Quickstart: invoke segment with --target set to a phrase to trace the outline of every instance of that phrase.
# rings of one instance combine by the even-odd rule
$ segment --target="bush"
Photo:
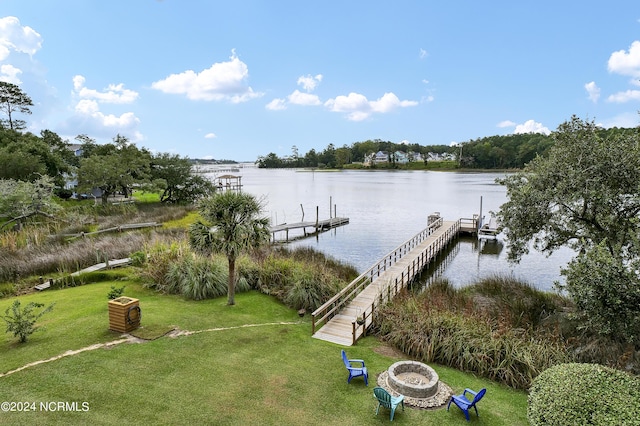
[[[640,379],[623,372],[596,364],[569,363],[557,365],[546,370],[535,379],[529,392],[527,417],[532,426],[543,425],[640,425]]]
[[[222,256],[204,257],[194,254],[185,256],[171,265],[164,281],[166,284],[158,288],[169,293],[175,293],[183,295],[186,299],[200,300],[222,296],[227,294],[228,290],[228,269],[226,257]],[[242,292],[247,291],[251,288],[245,280],[239,279],[236,285],[236,292]]]
[[[3,318],[7,325],[6,332],[13,333],[14,337],[19,337],[21,343],[26,342],[29,336],[39,329],[39,327],[35,326],[35,322],[43,315],[53,309],[54,304],[52,304],[38,313],[33,310],[44,307],[43,303],[29,302],[22,310],[20,301],[16,299],[11,306],[6,309]]]
[[[107,296],[109,300],[113,300],[118,298],[122,296],[126,287],[127,286],[118,287],[114,287],[116,286],[112,285],[110,290],[107,295]]]
[[[335,271],[343,267],[318,253],[313,255],[307,250],[300,252],[296,251],[292,253],[288,251],[276,250],[264,259],[261,265],[258,282],[258,289],[263,293],[272,295],[293,309],[300,309],[315,310],[344,287],[345,282],[334,275],[341,275]]]
[[[640,315],[638,315],[638,306],[640,306],[640,278],[637,272],[640,267],[640,261],[636,260],[630,262],[612,255],[608,249],[605,241],[585,253],[581,254],[571,261],[563,274],[567,276],[566,283],[563,287],[576,304],[577,310],[576,318],[580,321],[580,328],[589,331],[593,331],[602,336],[632,344],[640,349]]]

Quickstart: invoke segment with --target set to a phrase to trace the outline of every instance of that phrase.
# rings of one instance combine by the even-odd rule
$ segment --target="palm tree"
[[[225,254],[228,260],[228,305],[235,305],[235,262],[239,255],[244,252],[267,243],[270,239],[269,224],[268,218],[260,217],[263,204],[252,195],[230,191],[226,191],[215,194],[211,197],[201,200],[199,207],[199,212],[204,221],[199,220],[191,225],[189,229],[189,235],[190,245],[197,250],[207,253],[221,252]]]

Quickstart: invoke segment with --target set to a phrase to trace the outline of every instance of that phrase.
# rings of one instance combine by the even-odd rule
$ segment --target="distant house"
[[[423,161],[423,156],[418,152],[410,152],[396,151],[391,154],[387,151],[377,151],[379,152],[369,154],[365,156],[363,164],[366,166],[371,166],[377,164],[385,164],[391,161],[400,164],[406,164],[412,162]]]
[[[428,161],[454,161],[456,158],[454,154],[448,153],[441,153],[443,154],[430,152],[427,157]]]
[[[81,195],[76,192],[77,187],[78,183],[77,179],[77,175],[74,171],[74,173],[64,175],[65,182],[64,189],[72,191],[72,198],[91,198],[93,199],[100,198],[103,192],[98,188],[93,188],[90,193]],[[67,149],[73,152],[76,157],[82,156],[83,152],[82,145],[80,144],[67,144]]]
[[[365,166],[369,166],[377,164],[386,163],[389,161],[389,153],[386,151],[379,151],[375,153],[371,153],[365,156],[364,160],[364,164]]]

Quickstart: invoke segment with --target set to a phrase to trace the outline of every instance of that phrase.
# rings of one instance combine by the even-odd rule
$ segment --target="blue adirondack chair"
[[[353,377],[363,376],[365,383],[368,387],[368,372],[364,361],[360,359],[348,359],[346,354],[344,350],[341,350],[342,359],[349,373],[348,382],[349,384]],[[352,364],[360,364],[359,366]]]
[[[390,421],[393,421],[395,410],[398,405],[401,405],[404,412],[404,396],[400,395],[397,397],[392,396],[388,391],[381,387],[375,387],[373,392],[378,401],[378,405],[376,411],[376,415],[378,415],[379,409],[382,406],[386,408],[390,409]]]
[[[464,413],[467,421],[470,421],[469,410],[472,406],[475,410],[477,416],[479,417],[478,411],[476,405],[476,403],[482,399],[486,392],[486,389],[484,388],[477,392],[475,392],[467,387],[461,395],[456,395],[452,396],[449,402],[447,408],[447,412],[452,402],[461,409]],[[472,400],[469,400],[466,394],[468,393],[474,396]]]

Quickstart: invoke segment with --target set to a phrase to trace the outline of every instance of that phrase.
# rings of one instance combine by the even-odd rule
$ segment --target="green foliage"
[[[430,169],[474,168],[487,169],[510,169],[521,168],[537,156],[545,156],[554,142],[548,135],[527,133],[480,138],[462,143],[462,151],[458,146],[438,145],[427,145],[395,143],[378,139],[352,143],[350,146],[335,147],[332,143],[319,153],[313,148],[303,156],[298,155],[297,149],[294,145],[294,156],[281,158],[274,153],[259,157],[256,163],[260,168],[291,168],[296,167],[361,168],[366,156],[379,151],[414,153],[420,153],[424,158],[428,153],[443,154],[451,154],[457,157],[455,161],[415,161],[411,160],[405,164],[399,164],[391,157],[389,163],[372,165],[376,168],[391,169],[397,168],[417,170]]]
[[[53,200],[54,185],[51,178],[47,176],[42,176],[34,182],[30,182],[7,179],[0,179],[0,215],[7,216],[16,220],[23,219],[36,214],[50,215],[61,210]]]
[[[527,417],[532,426],[546,425],[550,426],[583,425],[640,425],[640,379],[620,371],[595,364],[586,364],[571,363],[557,365],[546,370],[535,379],[529,392]]]
[[[109,292],[108,291],[107,297],[109,300],[113,300],[118,298],[122,296],[126,287],[126,286],[117,287],[113,285],[112,285]]]
[[[198,300],[208,299],[218,297],[227,294],[228,290],[227,286],[228,284],[227,266],[224,257],[218,256],[211,258],[207,258],[195,255],[188,255],[171,264],[165,282],[170,284],[162,289],[168,293],[181,294],[187,299]],[[236,284],[237,291],[248,291],[249,287],[245,280]]]
[[[260,216],[263,204],[251,194],[241,193],[230,191],[224,191],[202,200],[199,205],[199,212],[203,219],[191,225],[189,229],[189,239],[191,247],[205,253],[223,253],[228,259],[228,305],[235,304],[234,297],[236,281],[235,272],[235,261],[243,253],[266,244],[270,240],[269,219]]]
[[[264,293],[272,295],[293,309],[315,310],[335,294],[357,275],[357,273],[348,274],[352,269],[345,267],[320,253],[302,247],[291,252],[284,250],[274,250],[260,262],[255,273],[250,267],[243,265],[240,272],[255,281],[254,286]]]
[[[140,250],[133,253],[128,257],[130,257],[132,266],[141,267],[146,263],[147,259],[147,255],[145,251],[141,250]]]
[[[100,189],[102,193],[101,197],[103,205],[108,202],[108,197],[119,191],[126,196],[131,196],[133,185],[149,185],[149,171],[151,159],[151,154],[145,149],[139,149],[124,137],[117,135],[113,144],[102,145],[92,150],[93,155],[81,159],[78,174],[78,189],[82,192],[89,192],[94,188]]]
[[[13,130],[21,130],[26,128],[26,122],[15,118],[14,115],[17,111],[24,114],[31,114],[30,107],[34,105],[30,97],[20,89],[20,87],[12,83],[0,81],[0,111],[6,114],[7,118],[0,120],[0,124],[4,127]]]
[[[41,303],[31,302],[21,309],[21,303],[17,298],[11,306],[6,309],[2,318],[7,324],[6,333],[13,333],[13,337],[18,337],[21,343],[26,342],[29,336],[40,328],[34,325],[39,318],[53,309],[54,303],[39,312],[34,311],[45,306]]]
[[[11,283],[0,283],[0,298],[10,295],[13,295],[15,290],[14,285]]]
[[[153,157],[151,163],[151,178],[162,191],[160,198],[161,201],[167,203],[177,203],[181,204],[192,203],[203,197],[212,195],[214,191],[214,185],[210,180],[198,174],[193,173],[191,161],[187,158],[183,158],[177,155],[173,155],[166,153],[162,153]]]
[[[639,321],[637,314],[640,286],[640,280],[631,273],[640,262],[640,222],[637,215],[640,210],[640,135],[638,129],[603,131],[593,122],[585,122],[574,116],[570,121],[562,124],[552,136],[555,142],[547,158],[537,157],[521,172],[498,181],[507,187],[508,202],[502,205],[498,217],[510,244],[509,259],[517,261],[529,250],[531,242],[536,249],[548,254],[565,245],[580,254],[564,273],[567,277],[567,289],[578,309],[585,329],[595,325],[596,331],[604,336],[637,343]]]
[[[122,419],[143,424],[210,424],[321,425],[389,424],[388,414],[376,416],[371,387],[361,382],[348,384],[337,346],[310,337],[309,318],[299,318],[296,312],[274,299],[254,291],[238,294],[239,310],[225,307],[226,298],[197,301],[162,295],[133,282],[127,282],[127,295],[143,301],[144,326],[132,333],[143,338],[154,338],[173,328],[194,333],[176,339],[166,336],[149,343],[108,346],[118,335],[106,330],[105,295],[111,282],[61,291],[50,291],[24,296],[23,305],[32,299],[47,304],[55,302],[55,315],[45,316],[47,331],[25,345],[20,345],[8,334],[0,336],[0,374],[15,370],[30,363],[55,357],[68,351],[106,344],[111,350],[92,350],[2,376],[2,385],[14,401],[89,401],[90,410],[86,412],[50,411],[39,423],[42,413],[14,412],[3,415],[2,425],[51,424],[121,425]],[[474,417],[471,423],[495,426],[526,426],[527,394],[442,366],[435,366],[441,380],[459,392],[467,386],[476,389],[487,387],[491,397],[483,400],[479,421]],[[371,335],[348,350],[349,356],[366,360],[370,378],[407,356],[392,354]],[[438,410],[407,409],[390,424],[457,426],[465,424],[463,414]],[[213,422],[211,412],[201,409],[212,401],[224,404],[224,408],[216,411]],[[123,396],[135,399],[135,409],[124,408]],[[14,300],[0,300],[0,313]],[[329,391],[332,395],[329,403],[319,403]],[[176,392],[187,387],[190,392]],[[159,409],[158,400],[166,409]]]
[[[143,269],[141,275],[146,283],[145,285],[150,288],[154,288],[160,291],[166,291],[172,284],[166,281],[170,265],[180,260],[190,252],[189,246],[184,243],[176,242],[167,243],[165,242],[159,242],[155,244],[145,246],[145,255],[146,261],[143,265]]]
[[[632,344],[640,349],[640,278],[637,273],[640,268],[640,258],[630,263],[625,263],[619,258],[613,257],[604,242],[589,251],[580,255],[571,262],[563,274],[567,276],[566,283],[562,287],[575,302],[577,310],[577,317],[580,322],[579,328],[591,332]]]
[[[467,289],[462,289],[463,293],[467,291],[480,297],[486,296],[493,302],[484,307],[491,317],[502,317],[502,321],[507,321],[512,328],[537,328],[556,315],[560,309],[568,308],[571,304],[566,298],[554,293],[539,291],[527,283],[521,282],[505,276],[496,276],[485,278]]]
[[[588,250],[606,240],[612,255],[630,258],[640,253],[639,239],[640,223],[637,219],[637,213],[640,209],[639,188],[637,184],[640,179],[640,138],[637,131],[610,134],[604,139],[595,123],[583,121],[574,116],[570,121],[561,125],[553,135],[554,143],[547,158],[538,157],[522,171],[498,181],[507,187],[508,202],[502,205],[499,214],[499,219],[510,242],[510,258],[515,260],[528,251],[528,242],[533,241],[535,248],[548,253],[567,245],[578,252]]]
[[[539,320],[529,321],[525,318],[539,317],[538,303],[518,303],[515,294],[525,294],[533,291],[525,284],[494,279],[490,283],[459,290],[454,289],[446,282],[437,283],[418,295],[397,296],[393,302],[383,308],[375,318],[375,328],[381,338],[404,352],[426,363],[438,363],[476,374],[518,389],[527,389],[535,377],[548,367],[572,359],[562,341],[552,333],[553,328],[541,328]],[[547,304],[549,316],[555,309],[552,304]],[[504,291],[497,291],[496,285],[504,285]],[[529,297],[534,301],[540,297]]]

